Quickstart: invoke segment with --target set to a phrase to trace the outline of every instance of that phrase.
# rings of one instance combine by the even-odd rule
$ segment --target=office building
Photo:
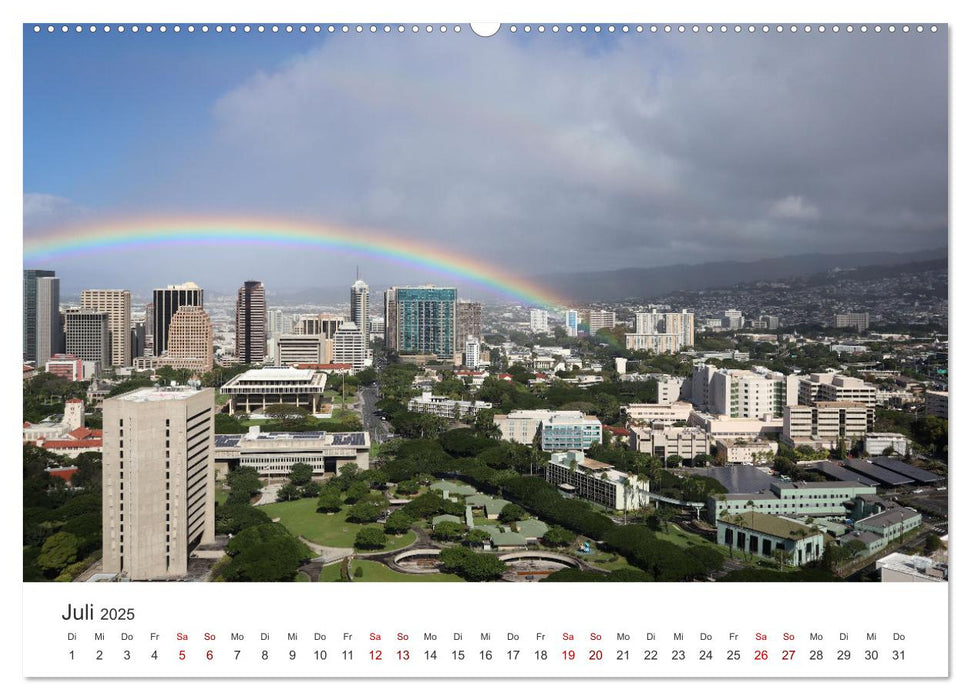
[[[739,418],[760,418],[764,416],[781,417],[786,406],[797,404],[797,379],[795,375],[788,376],[777,372],[719,369],[709,375],[708,399],[706,410],[716,414]],[[708,375],[707,370],[699,370],[703,374]]]
[[[315,432],[297,433],[261,432],[260,426],[252,426],[247,434],[215,435],[215,463],[218,476],[241,467],[251,467],[256,469],[261,477],[286,478],[295,463],[309,464],[314,478],[322,478],[328,474],[336,475],[344,465],[353,465],[362,471],[369,468],[370,439],[368,432]]]
[[[522,444],[531,445],[539,434],[540,444],[544,451],[567,450],[586,450],[593,444],[602,442],[602,424],[595,416],[586,416],[579,411],[557,411],[538,409],[540,410],[519,410],[506,414],[496,414],[493,419],[494,424],[500,431],[502,439]]]
[[[36,282],[36,339],[35,358],[37,367],[43,366],[50,357],[64,350],[64,339],[62,319],[59,307],[60,301],[59,279],[55,277],[37,277]]]
[[[338,364],[351,364],[354,373],[361,371],[368,363],[368,349],[365,337],[355,322],[345,322],[337,331],[333,339],[332,362]]]
[[[149,302],[145,308],[145,338],[144,351],[141,356],[154,356],[154,302]]]
[[[345,321],[342,317],[331,314],[321,313],[323,314],[303,315],[298,318],[293,326],[292,332],[297,334],[316,335],[322,335],[328,338],[334,338],[338,330]]]
[[[782,435],[784,419],[766,416],[759,418],[735,418],[693,410],[689,414],[688,424],[701,428],[711,436],[712,440],[723,439],[730,440],[771,439],[779,439]]]
[[[933,391],[929,390],[925,392],[925,413],[928,415],[948,420],[948,391]]]
[[[905,554],[901,552],[894,552],[877,560],[874,567],[880,574],[881,582],[921,582],[938,583],[947,582],[949,578],[949,568],[947,563],[939,562],[927,557]]]
[[[688,377],[683,377],[667,375],[654,375],[657,385],[657,399],[656,403],[660,405],[669,405],[687,398],[690,396],[691,388],[691,379]]]
[[[283,335],[288,335],[294,333],[294,327],[296,320],[292,314],[284,313],[282,309],[273,309],[268,312],[268,337],[277,337]]]
[[[52,356],[47,362],[45,366],[46,372],[73,382],[82,381],[85,377],[83,360],[73,355],[59,353]]]
[[[236,358],[241,362],[247,364],[262,363],[266,355],[267,329],[267,311],[265,289],[261,281],[246,281],[237,293],[235,338]]]
[[[697,427],[680,427],[666,426],[660,423],[644,427],[634,426],[630,428],[631,449],[642,453],[646,453],[665,461],[672,456],[678,456],[685,460],[690,460],[699,455],[709,455],[711,444],[710,438],[705,431]]]
[[[632,425],[650,425],[654,423],[661,423],[665,425],[688,422],[692,409],[691,403],[676,401],[671,403],[664,404],[660,403],[654,404],[641,403],[622,406],[621,410],[626,414],[628,423]]]
[[[324,335],[309,335],[289,333],[270,337],[268,354],[275,365],[283,367],[303,364],[314,365],[333,363],[334,341]]]
[[[612,311],[595,310],[591,309],[588,313],[589,319],[589,333],[592,337],[601,329],[611,329],[615,327],[616,323],[616,313]]]
[[[870,412],[864,404],[855,402],[838,402],[818,401],[812,406],[787,406],[784,411],[782,440],[792,448],[805,443],[816,449],[836,449],[841,440],[847,449],[851,449],[857,441],[863,440],[867,432]]]
[[[211,370],[214,364],[213,329],[209,316],[200,306],[180,306],[174,315],[169,325],[168,351],[158,360],[158,365],[163,365],[178,369],[186,369],[198,372],[206,372]]]
[[[850,312],[844,313],[836,314],[834,320],[835,327],[840,328],[851,328],[860,333],[864,332],[869,329],[870,321],[869,312]]]
[[[717,439],[715,442],[716,458],[719,463],[728,465],[737,464],[760,464],[772,461],[778,450],[778,442],[758,439]]]
[[[457,289],[427,285],[411,287],[391,287],[385,294],[385,311],[386,325],[385,344],[389,351],[402,355],[432,355],[452,361],[456,348],[457,316]]]
[[[717,518],[731,521],[735,516],[752,511],[780,516],[834,516],[846,519],[852,510],[852,503],[857,496],[876,495],[876,487],[864,485],[856,481],[832,481],[828,482],[787,482],[773,483],[767,490],[751,493],[738,493],[716,494],[709,497],[707,507],[710,522],[715,523]]]
[[[803,405],[811,405],[817,401],[848,401],[862,403],[872,410],[877,406],[877,390],[875,386],[867,383],[858,378],[841,375],[835,372],[813,373],[805,377],[800,378],[798,388],[798,404]]]
[[[369,293],[369,287],[363,280],[359,279],[351,286],[350,293],[350,309],[351,307],[350,319],[357,327],[364,336],[366,345],[369,340],[370,320]]]
[[[180,285],[170,285],[164,288],[158,288],[153,291],[152,324],[152,330],[153,342],[152,349],[155,356],[162,356],[168,348],[169,324],[180,306],[191,306],[204,307],[204,290],[191,281]]]
[[[532,333],[543,334],[549,333],[549,326],[548,311],[544,309],[530,309],[530,330]]]
[[[481,341],[482,337],[482,304],[479,302],[463,301],[459,301],[457,307],[457,337],[461,343],[464,343],[466,338],[471,337]]]
[[[553,454],[546,468],[546,481],[558,486],[563,496],[587,500],[617,511],[636,510],[649,505],[650,493],[650,484],[647,478],[619,471],[611,465],[589,458],[580,451],[567,451]]]
[[[115,289],[91,289],[81,291],[81,307],[87,309],[108,312],[109,330],[110,356],[109,364],[114,367],[130,367],[132,363],[131,329],[132,325],[131,312],[131,294],[129,290]]]
[[[579,314],[577,310],[573,309],[569,309],[565,311],[564,320],[566,333],[568,337],[576,337],[578,333],[579,319]]]
[[[745,320],[743,315],[738,309],[729,309],[724,311],[721,318],[722,322],[722,327],[731,330],[740,330],[744,325]]]
[[[717,519],[717,543],[744,552],[775,561],[781,560],[791,566],[801,566],[822,558],[825,545],[823,532],[817,529],[794,520],[760,512],[749,511],[739,513],[733,519]]]
[[[407,408],[410,412],[431,414],[444,418],[457,420],[476,416],[479,411],[491,409],[493,404],[487,402],[454,400],[443,396],[435,396],[429,391],[424,391],[420,397],[414,397],[409,400]]]
[[[866,433],[864,440],[864,450],[870,455],[881,455],[887,451],[901,455],[906,455],[910,453],[911,442],[905,435],[897,433]]]
[[[44,363],[38,361],[38,344],[42,344],[46,350],[48,358],[53,353],[52,348],[57,349],[57,324],[59,301],[59,282],[53,286],[47,282],[40,305],[38,297],[38,281],[43,278],[55,278],[55,271],[29,269],[23,271],[23,360],[29,362],[34,362],[39,368]],[[43,323],[39,325],[39,313],[43,314]],[[42,312],[40,306],[47,307]]]
[[[317,372],[311,369],[297,369],[278,367],[251,369],[231,379],[220,388],[221,393],[230,395],[229,413],[262,414],[268,406],[283,404],[302,407],[315,414],[323,403],[322,399],[325,389],[326,374]]]
[[[131,355],[133,363],[136,358],[140,358],[144,356],[146,352],[146,325],[144,321],[133,321],[131,325],[130,334],[130,343]]]
[[[87,362],[95,362],[102,368],[110,366],[109,317],[108,312],[85,309],[70,309],[65,312],[65,346],[66,354],[73,355]]]
[[[103,407],[103,571],[120,573],[135,580],[177,578],[186,576],[189,555],[198,545],[214,542],[214,390],[180,386],[142,388],[105,400]]]

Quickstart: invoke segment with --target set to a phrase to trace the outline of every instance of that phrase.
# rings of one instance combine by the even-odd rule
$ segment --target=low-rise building
[[[688,421],[689,425],[700,427],[708,433],[713,440],[721,439],[728,440],[743,439],[747,440],[766,439],[770,440],[779,438],[783,431],[783,418],[766,417],[758,418],[734,418],[691,410]]]
[[[904,435],[897,433],[867,433],[864,439],[864,448],[867,453],[871,455],[881,455],[886,451],[891,450],[900,455],[908,454],[910,450],[911,441]]]
[[[649,481],[645,478],[640,478],[635,475],[617,471],[613,466],[587,457],[581,451],[570,451],[553,454],[546,468],[546,479],[549,483],[557,485],[565,496],[582,498],[614,510],[636,509],[649,505]]]
[[[627,417],[628,424],[641,424],[648,425],[656,423],[662,423],[666,425],[672,425],[676,423],[687,423],[692,410],[692,405],[687,402],[677,401],[666,405],[658,404],[639,403],[622,406],[621,410]]]
[[[286,477],[295,463],[303,463],[312,467],[314,478],[321,478],[328,474],[337,474],[342,466],[352,464],[361,469],[369,469],[370,438],[368,432],[307,432],[303,433],[261,432],[259,426],[252,426],[246,434],[220,434],[215,436],[215,463],[217,476],[224,476],[227,472],[240,467],[254,467],[262,477]]]
[[[778,443],[774,441],[760,440],[730,439],[717,439],[715,443],[717,462],[724,464],[752,464],[770,462],[778,451]]]
[[[325,364],[333,362],[333,339],[323,334],[314,335],[306,334],[282,334],[270,338],[269,344],[269,354],[275,364],[279,366],[291,366],[305,364]]]
[[[730,518],[743,512],[752,511],[774,515],[847,516],[852,510],[856,496],[876,494],[876,487],[848,481],[827,482],[796,482],[772,484],[769,489],[753,493],[729,493],[710,496],[707,503],[710,522],[714,523],[717,518]]]
[[[948,391],[935,391],[929,390],[925,392],[925,411],[927,415],[939,417],[946,420],[948,417]]]
[[[443,396],[436,396],[426,390],[421,396],[411,398],[408,403],[408,410],[412,412],[430,414],[444,418],[457,420],[468,417],[474,417],[479,411],[491,409],[493,405],[489,402],[456,400]]]
[[[503,439],[522,444],[531,445],[539,433],[542,450],[547,451],[572,450],[586,450],[593,444],[600,443],[602,436],[602,424],[595,416],[586,416],[579,411],[521,410],[505,414],[494,415],[494,425],[499,428]]]
[[[937,562],[930,558],[894,552],[876,561],[875,567],[880,573],[882,582],[948,582],[948,564],[941,562]]]
[[[718,532],[717,543],[773,560],[780,556],[789,565],[799,566],[821,559],[824,549],[824,533],[814,528],[789,519],[750,510],[741,512],[729,518],[718,518],[717,523]]]
[[[313,371],[279,367],[266,368],[249,370],[233,378],[221,387],[220,392],[230,395],[229,408],[230,414],[241,413],[262,413],[268,406],[282,404],[297,406],[316,414],[322,404],[321,398],[325,390],[326,374]]]
[[[699,455],[709,455],[711,443],[710,438],[704,430],[696,427],[671,427],[658,423],[648,427],[634,426],[630,428],[631,436],[631,448],[639,452],[650,454],[664,461],[671,456],[679,456],[683,459],[690,460]]]

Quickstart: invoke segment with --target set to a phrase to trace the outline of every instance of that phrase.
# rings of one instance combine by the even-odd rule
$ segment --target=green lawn
[[[593,542],[591,542],[591,550],[590,554],[580,554],[574,549],[570,549],[567,553],[602,569],[611,570],[631,567],[625,557],[619,554],[597,550]]]
[[[717,550],[726,556],[730,556],[729,547],[714,544],[713,542],[693,533],[687,532],[673,523],[668,523],[668,532],[661,531],[654,533],[658,538],[672,543],[680,547],[685,548],[694,545],[711,547]]]
[[[364,525],[347,522],[345,518],[349,507],[345,506],[340,512],[331,514],[316,513],[316,499],[299,499],[301,500],[259,506],[273,519],[279,517],[282,524],[294,534],[321,545],[335,547],[352,547],[357,533]],[[416,534],[410,531],[402,535],[388,535],[388,545],[382,551],[398,549],[411,544],[417,539]]]
[[[351,562],[351,572],[356,571],[359,567],[363,570],[363,575],[354,579],[354,583],[361,582],[456,582],[463,580],[459,577],[453,574],[438,573],[434,574],[407,574],[395,571],[380,563],[373,561],[356,559]],[[340,571],[341,561],[322,568],[320,576],[320,582],[336,582],[340,580]]]
[[[227,500],[229,495],[229,491],[222,489],[220,484],[216,484],[215,499],[216,503],[220,505],[224,505]]]

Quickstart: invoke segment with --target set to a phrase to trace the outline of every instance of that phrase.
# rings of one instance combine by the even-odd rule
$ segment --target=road
[[[372,441],[376,444],[380,444],[386,441],[391,433],[391,426],[376,414],[377,390],[376,386],[366,386],[361,388],[359,393],[360,399],[359,406],[364,427],[369,433]]]

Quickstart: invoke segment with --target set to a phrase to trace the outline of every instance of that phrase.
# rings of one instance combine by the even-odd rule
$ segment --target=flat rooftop
[[[233,379],[240,381],[308,381],[312,379],[315,374],[314,370],[308,369],[278,368],[262,368],[248,370]]]
[[[802,525],[776,516],[752,511],[739,513],[739,522],[720,518],[719,521],[736,527],[740,527],[779,538],[797,541],[810,536],[821,534],[818,530],[806,525]]]
[[[186,386],[159,386],[157,387],[147,387],[136,389],[113,398],[118,400],[138,403],[147,402],[172,401],[178,401],[185,400],[202,392],[202,389]]]

